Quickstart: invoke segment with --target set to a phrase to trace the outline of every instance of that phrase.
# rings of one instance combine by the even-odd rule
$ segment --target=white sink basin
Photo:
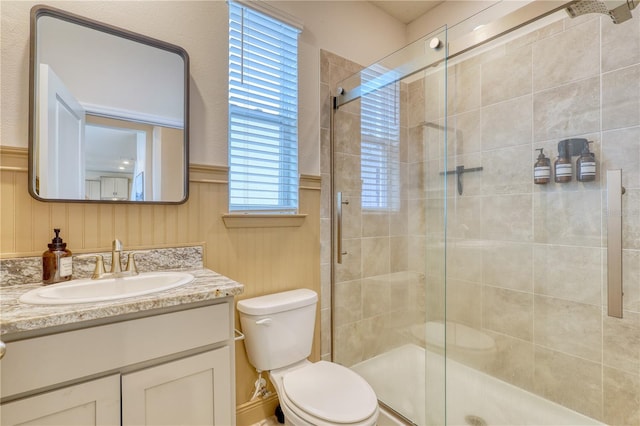
[[[89,279],[80,279],[38,288],[25,293],[19,298],[20,302],[31,304],[71,304],[114,300],[153,293],[177,287],[191,282],[194,278],[191,274],[182,272],[149,272],[127,277],[101,279],[97,280]]]

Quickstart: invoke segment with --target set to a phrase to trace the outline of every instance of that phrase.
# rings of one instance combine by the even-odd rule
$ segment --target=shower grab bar
[[[612,317],[622,318],[623,312],[622,251],[622,196],[624,189],[622,186],[621,169],[612,169],[607,171],[607,285],[607,297],[608,315]]]
[[[337,227],[336,231],[337,261],[338,264],[342,264],[342,256],[347,254],[347,252],[343,252],[342,247],[342,208],[343,204],[349,204],[349,201],[342,201],[342,192],[337,192],[336,197],[336,217]]]

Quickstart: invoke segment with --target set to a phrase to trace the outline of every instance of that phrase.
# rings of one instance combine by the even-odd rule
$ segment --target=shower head
[[[631,10],[635,8],[640,0],[580,0],[571,4],[565,9],[571,18],[590,13],[598,13],[605,14],[610,16],[614,24],[618,24],[632,18]]]

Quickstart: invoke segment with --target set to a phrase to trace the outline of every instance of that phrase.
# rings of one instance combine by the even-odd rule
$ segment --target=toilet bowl
[[[376,395],[370,385],[359,375],[346,367],[326,361],[311,362],[306,359],[311,354],[317,299],[317,294],[307,288],[241,300],[237,306],[245,339],[245,346],[250,363],[259,371],[269,371],[270,378],[275,387],[285,418],[285,424],[296,426],[333,426],[337,425],[362,426],[375,425],[379,413]]]

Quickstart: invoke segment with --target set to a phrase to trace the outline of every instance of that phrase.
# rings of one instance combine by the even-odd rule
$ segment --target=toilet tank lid
[[[294,290],[271,294],[242,300],[238,302],[237,307],[239,312],[250,315],[266,315],[290,310],[314,304],[318,301],[318,297],[315,291],[308,289],[298,289]]]

